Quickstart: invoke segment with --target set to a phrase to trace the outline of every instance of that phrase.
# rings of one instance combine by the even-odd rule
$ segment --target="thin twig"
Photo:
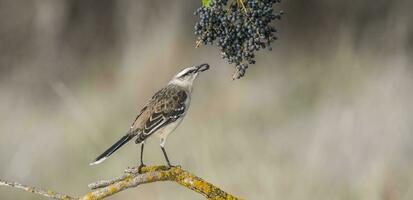
[[[3,180],[0,179],[0,186],[4,186],[11,187],[19,189],[36,194],[44,196],[49,198],[63,200],[69,200],[76,199],[65,194],[62,194],[54,192],[50,190],[46,190],[29,186],[25,185],[15,182],[11,182]]]

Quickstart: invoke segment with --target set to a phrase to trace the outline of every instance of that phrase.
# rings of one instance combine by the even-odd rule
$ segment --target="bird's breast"
[[[166,139],[168,135],[172,132],[178,127],[182,120],[182,118],[181,118],[176,121],[163,127],[156,132],[155,134],[157,137]]]

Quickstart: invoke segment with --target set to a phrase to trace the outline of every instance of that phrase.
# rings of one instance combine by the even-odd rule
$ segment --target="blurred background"
[[[87,183],[120,175],[126,167],[138,165],[139,145],[128,144],[103,163],[94,167],[87,164],[125,133],[140,109],[158,88],[163,87],[176,72],[185,67],[206,62],[211,65],[211,69],[201,75],[197,81],[190,110],[184,122],[168,139],[167,148],[172,163],[177,164],[237,196],[249,199],[333,200],[338,199],[413,200],[413,26],[412,1],[386,0],[335,1],[327,0],[301,1],[284,1],[275,8],[286,11],[283,20],[276,23],[280,38],[273,46],[273,52],[264,51],[257,53],[257,64],[249,68],[245,77],[234,82],[230,79],[235,68],[221,59],[217,47],[194,48],[196,39],[193,33],[193,25],[197,19],[192,13],[202,3],[192,0],[163,1],[159,0],[86,0],[0,0],[0,178],[37,186],[76,196],[88,192]],[[172,183],[159,182],[128,190],[115,195],[110,199],[204,199],[200,195]],[[157,139],[151,139],[145,147],[145,164],[165,164]],[[0,187],[0,199],[44,199],[29,193]]]

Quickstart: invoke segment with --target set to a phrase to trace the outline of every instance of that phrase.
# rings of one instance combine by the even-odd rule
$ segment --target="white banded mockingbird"
[[[143,159],[144,141],[149,137],[154,134],[160,138],[160,145],[168,166],[171,167],[171,165],[164,147],[165,147],[166,137],[180,124],[188,109],[190,104],[193,83],[199,73],[209,69],[209,64],[202,64],[200,65],[186,68],[173,77],[171,81],[163,88],[157,92],[153,96],[140,112],[134,121],[128,132],[114,144],[99,156],[90,164],[93,165],[101,163],[113,153],[133,138],[136,137],[135,143],[141,145],[140,160],[140,168],[144,166]]]

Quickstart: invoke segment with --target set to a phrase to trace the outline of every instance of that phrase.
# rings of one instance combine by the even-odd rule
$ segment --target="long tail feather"
[[[128,134],[124,136],[109,148],[94,160],[90,165],[94,165],[98,164],[102,162],[106,159],[113,153],[117,150],[122,146],[132,139],[135,135]]]

